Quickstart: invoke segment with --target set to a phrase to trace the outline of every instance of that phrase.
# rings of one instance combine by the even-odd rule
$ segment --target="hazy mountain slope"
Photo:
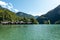
[[[17,16],[29,18],[33,18],[35,17],[29,14],[27,14],[23,12],[19,12],[15,14],[17,15]]]

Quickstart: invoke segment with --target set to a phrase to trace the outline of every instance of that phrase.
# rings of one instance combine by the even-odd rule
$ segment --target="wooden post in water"
[[[50,24],[50,20],[48,20],[48,24]]]
[[[3,22],[4,20],[4,12],[3,14]]]

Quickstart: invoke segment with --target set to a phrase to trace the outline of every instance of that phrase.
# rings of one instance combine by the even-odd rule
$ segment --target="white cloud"
[[[2,1],[0,1],[0,5],[5,6],[7,5],[7,3]]]
[[[13,5],[10,3],[9,2],[7,6],[9,10],[10,8],[10,10],[13,9]]]
[[[17,12],[20,10],[14,9],[16,13]]]
[[[5,8],[7,8],[12,11],[17,12],[20,10],[15,9],[12,4],[13,3],[9,3],[2,1],[0,1],[0,5]]]

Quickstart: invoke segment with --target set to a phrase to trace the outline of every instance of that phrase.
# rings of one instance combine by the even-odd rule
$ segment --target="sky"
[[[18,11],[22,12],[36,16],[39,16],[45,14],[49,11],[53,9],[59,5],[60,5],[60,0],[0,0],[0,5],[4,7],[9,9],[10,10],[14,12],[20,12]]]

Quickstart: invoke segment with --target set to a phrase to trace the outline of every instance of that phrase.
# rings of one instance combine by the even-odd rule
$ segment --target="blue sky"
[[[54,9],[56,7],[60,4],[60,0],[0,0],[1,1],[5,3],[6,5],[7,3],[8,9],[9,9],[13,11],[15,10],[17,12],[19,11],[27,13],[35,16],[38,15],[46,14],[49,10]],[[2,4],[1,2],[0,5]],[[12,10],[13,8],[14,10]]]

